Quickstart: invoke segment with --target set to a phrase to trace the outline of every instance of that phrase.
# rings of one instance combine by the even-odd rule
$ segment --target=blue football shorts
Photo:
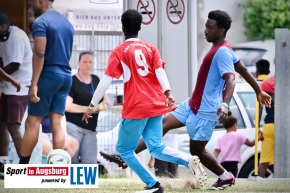
[[[178,105],[178,106],[171,114],[178,120],[183,124],[186,126],[188,134],[189,134],[191,140],[200,141],[209,141],[212,135],[214,129],[217,122],[216,121],[206,120],[199,117],[194,114],[191,109],[189,103],[189,99],[187,99]]]
[[[70,75],[66,75],[57,73],[47,72],[42,72],[39,79],[38,84],[38,92],[37,94],[39,98],[40,96],[40,101],[37,103],[33,103],[29,97],[28,106],[28,113],[29,115],[38,116],[45,116],[49,114],[49,112],[52,112],[64,115],[65,111],[66,101],[66,99],[70,90],[72,82],[72,78]]]

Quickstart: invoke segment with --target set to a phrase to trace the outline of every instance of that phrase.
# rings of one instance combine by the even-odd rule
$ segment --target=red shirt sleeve
[[[114,50],[111,54],[108,61],[108,66],[105,72],[105,74],[106,74],[111,77],[119,79],[122,74],[123,74],[123,70],[120,59],[119,59],[118,55],[118,51],[116,50]]]

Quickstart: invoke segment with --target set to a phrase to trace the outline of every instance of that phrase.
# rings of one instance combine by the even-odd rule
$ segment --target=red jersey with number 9
[[[144,41],[135,38],[131,38],[114,49],[110,55],[108,65],[105,74],[111,77],[119,79],[122,74],[124,81],[124,101],[122,113],[122,118],[137,119],[159,116],[169,112],[169,110],[165,105],[166,98],[163,92],[155,73],[155,70],[159,68],[164,68],[164,63],[161,58],[158,49],[153,45]]]

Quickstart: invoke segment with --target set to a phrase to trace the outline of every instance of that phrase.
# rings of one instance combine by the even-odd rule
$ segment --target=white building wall
[[[197,0],[198,2],[198,15],[200,16],[199,21],[201,24],[202,29],[199,29],[198,36],[203,38],[198,38],[198,45],[202,45],[201,47],[203,48],[199,54],[198,53],[199,59],[199,61],[201,61],[206,52],[211,46],[206,40],[203,33],[204,27],[205,21],[206,23],[208,13],[213,10],[217,10],[217,9],[225,11],[231,16],[232,20],[232,25],[227,34],[227,35],[226,39],[233,45],[238,43],[247,41],[247,37],[245,35],[245,28],[243,25],[243,8],[238,5],[245,2],[245,0],[227,0],[223,1],[211,0]]]
[[[179,103],[190,96],[195,86],[196,77],[203,57],[212,45],[205,40],[204,36],[205,22],[206,22],[208,13],[213,10],[219,9],[228,12],[233,21],[232,26],[227,35],[227,39],[232,45],[248,40],[244,34],[243,19],[243,8],[238,5],[246,0],[229,0],[225,1],[209,0],[183,0],[185,7],[185,12],[183,20],[178,24],[174,24],[170,23],[166,14],[167,10],[167,1],[149,0],[151,1],[142,1],[146,6],[146,2],[149,2],[148,11],[153,11],[152,5],[155,4],[155,16],[153,20],[150,24],[143,25],[139,35],[140,38],[157,46],[161,53],[161,57],[167,62],[166,70],[176,101]],[[131,8],[138,9],[138,11],[142,11],[138,5],[139,0],[128,0],[125,4],[124,9]],[[149,18],[144,13],[143,18],[146,22]]]

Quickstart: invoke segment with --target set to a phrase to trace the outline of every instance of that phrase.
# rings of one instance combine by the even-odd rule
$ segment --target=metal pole
[[[290,116],[289,118],[290,112],[290,75],[289,77],[290,71],[290,33],[288,29],[275,29],[275,100],[275,136],[275,151],[274,178],[290,178]]]
[[[188,51],[189,55],[188,60],[188,78],[189,76],[188,85],[188,91],[190,97],[194,87],[196,82],[198,70],[198,65],[197,44],[197,27],[198,29],[197,22],[197,1],[195,0],[191,1],[189,0],[188,3],[187,9],[188,15],[188,32],[189,30],[188,37],[188,46],[189,50]]]
[[[162,1],[157,1],[157,19],[158,23],[157,28],[157,37],[158,35],[157,42],[158,40],[157,45],[157,46],[162,57],[163,54],[162,51],[162,33],[163,33],[162,29],[162,25],[163,21],[162,23],[163,15],[164,15],[162,11]]]

